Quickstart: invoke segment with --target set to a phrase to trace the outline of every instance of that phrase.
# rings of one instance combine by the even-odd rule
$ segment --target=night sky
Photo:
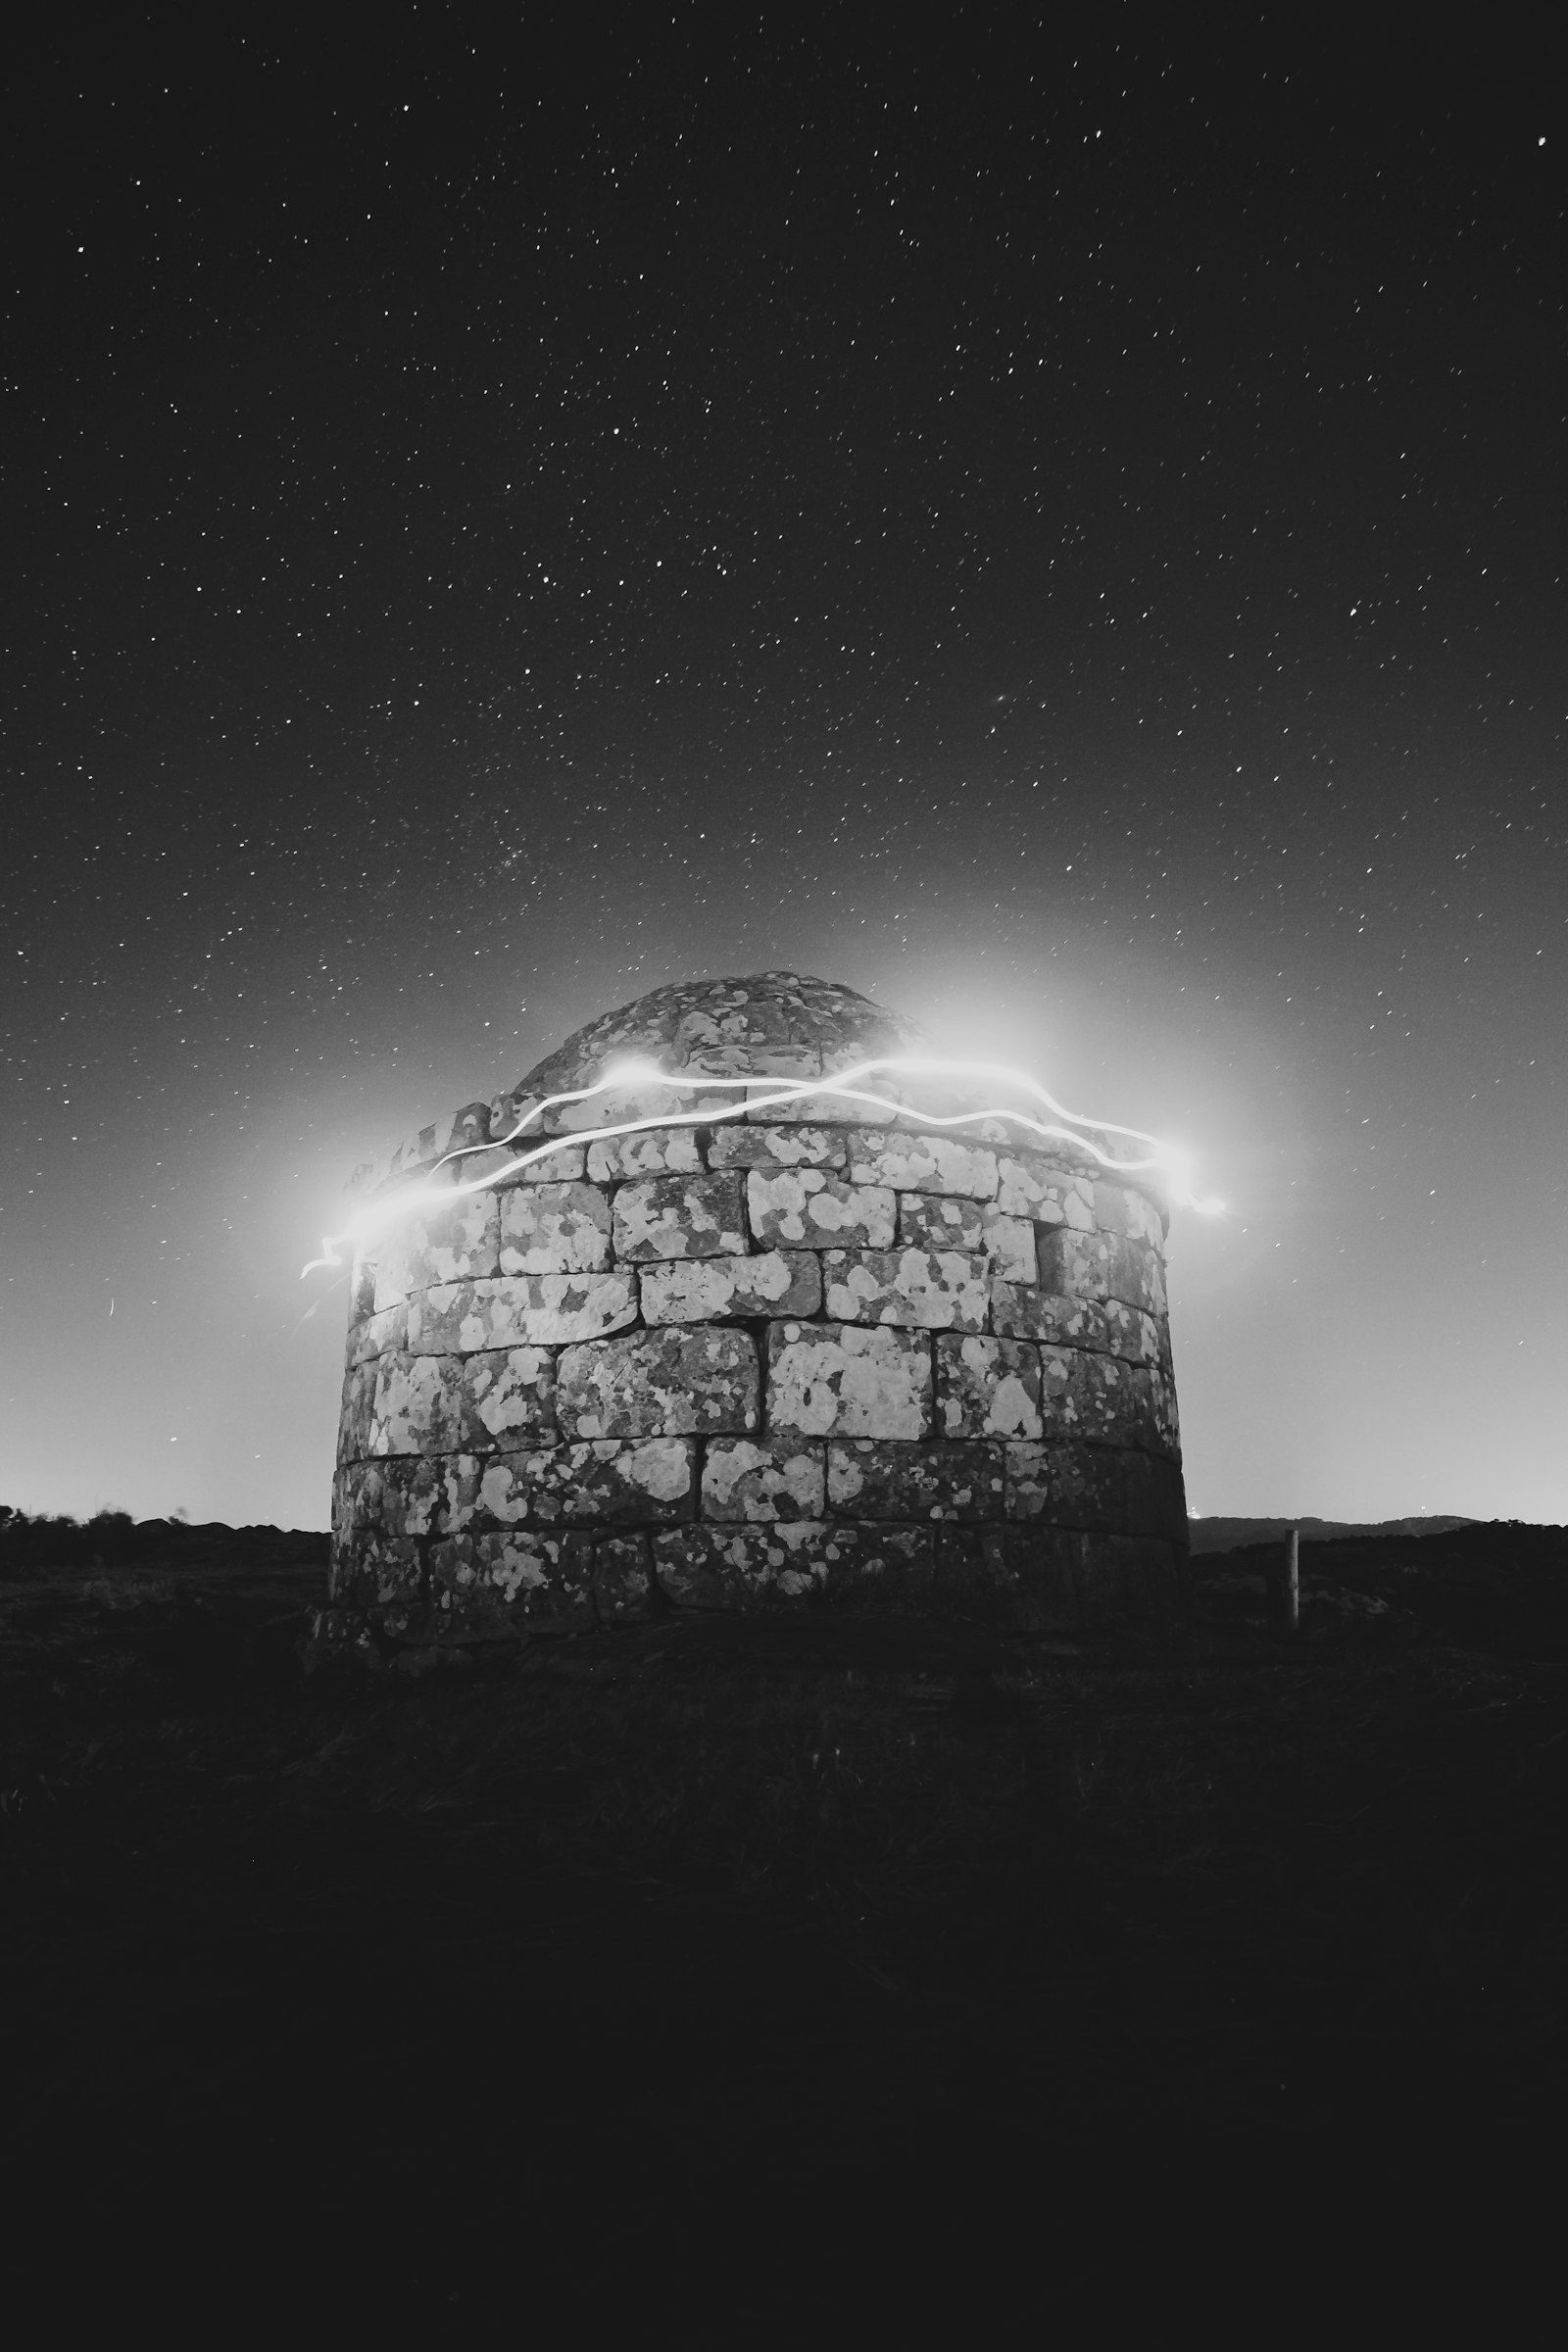
[[[1077,45],[1070,30],[998,37],[985,11],[891,51],[863,34],[875,12],[612,12],[424,9],[277,38],[274,17],[240,9],[201,35],[126,12],[12,59],[4,383],[2,1499],[28,1508],[325,1525],[346,1307],[342,1277],[298,1272],[342,1216],[345,1175],[433,1116],[510,1084],[582,1020],[669,979],[788,965],[851,984],[923,1018],[952,1049],[1024,1062],[1081,1111],[1179,1137],[1232,1213],[1172,1226],[1172,1326],[1195,1511],[1568,1518],[1564,1078],[1568,995],[1564,147],[1560,101],[1530,71],[1410,83],[1400,59]]]

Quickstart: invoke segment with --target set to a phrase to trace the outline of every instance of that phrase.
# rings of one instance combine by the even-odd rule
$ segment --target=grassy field
[[[667,1619],[406,1681],[305,1678],[295,1644],[323,1580],[320,1539],[170,1529],[96,1564],[13,1556],[0,1582],[7,2131],[14,2180],[45,2207],[140,2216],[134,2235],[267,2248],[257,2285],[307,2258],[436,2324],[570,2245],[641,2246],[640,2260],[690,2264],[744,2213],[775,2251],[731,2331],[690,2325],[686,2340],[805,2340],[803,2267],[776,2249],[858,2215],[983,2210],[1064,2251],[1067,2214],[1282,2167],[1401,2180],[1415,2161],[1467,2180],[1554,2135],[1567,2088],[1568,1565],[1563,1530],[1496,1526],[1416,1541],[1302,1545],[1302,1630],[1289,1639],[1270,1624],[1261,1553],[1201,1560],[1191,1620],[1161,1636],[1071,1642],[834,1618]]]

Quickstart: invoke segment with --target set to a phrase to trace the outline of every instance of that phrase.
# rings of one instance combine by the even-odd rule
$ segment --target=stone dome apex
[[[532,1069],[514,1091],[517,1100],[540,1098],[593,1085],[619,1060],[646,1059],[672,1073],[804,1077],[821,1076],[867,1058],[920,1050],[929,1043],[918,1024],[844,985],[784,969],[744,976],[701,979],[666,985],[586,1024]]]

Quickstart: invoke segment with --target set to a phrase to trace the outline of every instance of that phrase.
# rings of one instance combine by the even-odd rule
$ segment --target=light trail
[[[1036,1079],[1005,1066],[914,1056],[873,1058],[828,1078],[776,1081],[773,1091],[737,1104],[732,1114],[709,1102],[696,1109],[658,1112],[551,1138],[473,1181],[438,1185],[431,1181],[399,1189],[357,1212],[344,1232],[322,1238],[322,1253],[302,1268],[301,1280],[319,1267],[344,1265],[337,1244],[362,1247],[418,1204],[449,1204],[456,1198],[487,1189],[570,1146],[680,1124],[713,1124],[727,1116],[766,1109],[808,1098],[866,1103],[932,1128],[949,1128],[996,1119],[1008,1121],[1043,1139],[1067,1141],[1110,1171],[1125,1174],[1157,1172],[1174,1203],[1206,1215],[1222,1213],[1224,1202],[1193,1193],[1190,1155],[1143,1131],[1068,1111]],[[1051,1123],[1001,1104],[942,1115],[899,1103],[855,1083],[881,1072],[954,1076],[1002,1084],[1029,1096],[1055,1116]],[[731,1077],[666,1072],[636,1061],[615,1066],[590,1087],[543,1098],[500,1140],[455,1148],[441,1156],[431,1173],[466,1156],[511,1148],[528,1127],[553,1108],[629,1087],[659,1086],[682,1093],[757,1087],[757,1073]],[[1077,1129],[1088,1128],[1152,1147],[1145,1158],[1118,1159]]]

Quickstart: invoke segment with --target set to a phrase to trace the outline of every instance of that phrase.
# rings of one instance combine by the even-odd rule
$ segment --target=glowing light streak
[[[1157,1173],[1175,1203],[1206,1215],[1222,1213],[1225,1203],[1214,1198],[1199,1199],[1192,1190],[1190,1155],[1143,1131],[1071,1112],[1028,1074],[1001,1065],[913,1056],[874,1058],[829,1077],[773,1081],[772,1090],[737,1104],[733,1114],[709,1102],[694,1109],[661,1111],[550,1138],[472,1181],[438,1185],[430,1180],[395,1190],[357,1212],[344,1232],[322,1238],[322,1253],[302,1268],[301,1280],[319,1267],[344,1265],[336,1244],[363,1247],[418,1204],[442,1204],[493,1186],[579,1142],[587,1143],[681,1124],[713,1124],[727,1116],[763,1110],[808,1098],[862,1102],[919,1122],[922,1128],[951,1128],[994,1120],[1007,1121],[1044,1140],[1062,1139],[1115,1174]],[[532,1124],[554,1108],[631,1087],[660,1087],[682,1093],[753,1088],[770,1083],[755,1073],[727,1077],[688,1071],[671,1073],[635,1061],[613,1066],[595,1085],[543,1098],[500,1140],[458,1147],[441,1155],[432,1172],[473,1154],[509,1149]],[[945,1115],[899,1103],[855,1083],[881,1072],[954,1076],[996,1083],[1030,1097],[1055,1117],[1048,1122],[1002,1103]],[[1119,1159],[1078,1130],[1088,1128],[1152,1147],[1147,1157]]]

